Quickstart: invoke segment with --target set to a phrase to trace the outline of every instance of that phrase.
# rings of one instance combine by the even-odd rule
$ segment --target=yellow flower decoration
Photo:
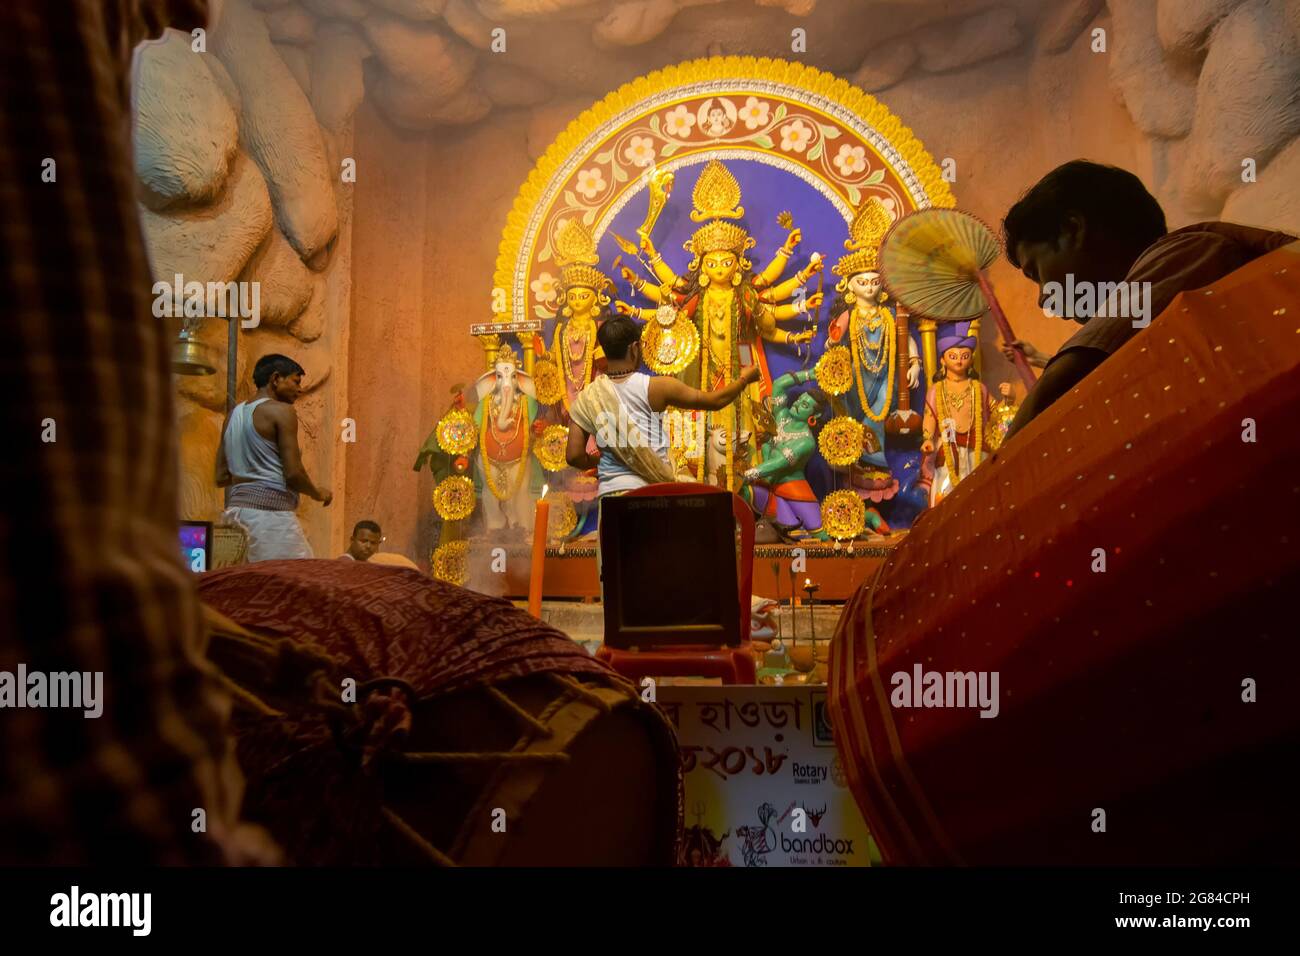
[[[437,441],[442,450],[451,455],[464,455],[474,449],[477,443],[477,431],[473,417],[467,410],[456,408],[451,410],[439,421],[436,431]]]
[[[436,487],[433,494],[433,502],[438,515],[449,522],[469,517],[473,512],[476,505],[476,495],[473,480],[465,475],[454,475],[443,479]]]
[[[469,542],[463,539],[442,544],[433,552],[431,560],[433,576],[437,579],[462,587],[468,579],[468,558]]]
[[[853,384],[853,374],[852,357],[849,349],[844,346],[832,346],[826,350],[815,366],[815,374],[819,387],[828,394],[838,396],[847,393]]]
[[[538,460],[544,469],[549,472],[558,472],[567,467],[566,455],[568,435],[568,427],[560,424],[554,424],[547,427],[543,432],[539,440],[535,443],[534,452]]]
[[[839,490],[828,494],[822,502],[821,509],[823,529],[832,537],[839,540],[848,540],[857,537],[865,528],[865,506],[861,498],[851,490]]]
[[[548,521],[548,540],[556,540],[566,538],[576,528],[578,520],[575,507],[569,496],[563,493],[546,496],[551,503]]]
[[[561,372],[554,362],[549,359],[538,359],[534,364],[532,376],[537,400],[541,405],[553,405],[561,401],[565,394]]]
[[[824,459],[833,466],[842,467],[853,464],[861,457],[863,449],[864,428],[860,422],[851,417],[842,415],[834,418],[823,427],[818,438],[818,447]]]

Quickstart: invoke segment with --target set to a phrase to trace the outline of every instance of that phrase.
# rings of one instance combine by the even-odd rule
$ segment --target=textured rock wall
[[[350,523],[364,516],[382,521],[390,547],[425,563],[432,543],[428,478],[410,471],[415,450],[445,406],[449,388],[481,372],[481,352],[464,328],[487,315],[497,242],[515,192],[550,141],[585,108],[621,84],[664,65],[707,55],[738,54],[798,59],[850,79],[881,98],[938,158],[956,160],[958,204],[996,225],[1019,193],[1055,164],[1082,156],[1128,167],[1141,175],[1166,208],[1171,227],[1214,216],[1300,231],[1300,0],[340,0],[227,0],[209,57],[194,59],[181,45],[165,49],[144,76],[137,140],[145,226],[157,264],[182,263],[199,278],[254,277],[263,282],[263,328],[245,334],[241,360],[275,348],[305,357],[314,388],[303,402],[315,465],[341,496],[331,515],[304,505],[316,547],[338,547]],[[181,382],[187,496],[201,497],[212,438],[211,420],[225,398],[221,377]],[[1047,350],[1073,330],[1040,314],[1029,283],[1000,263],[993,276],[1016,330]],[[1011,379],[987,330],[986,379]],[[338,418],[357,420],[356,445],[338,443]],[[356,185],[339,184],[339,161],[356,158]],[[792,29],[805,33],[806,52],[791,52]],[[1252,160],[1256,182],[1243,180],[1243,161]],[[222,343],[224,327],[203,334]]]
[[[346,405],[346,346],[351,276],[351,186],[341,182],[336,157],[351,152],[351,120],[344,112],[345,93],[326,87],[320,119],[294,73],[293,61],[310,62],[304,44],[313,38],[315,19],[284,4],[271,19],[244,0],[226,0],[208,31],[206,49],[195,50],[190,36],[174,33],[141,49],[134,81],[136,165],[141,197],[141,222],[156,279],[180,274],[188,281],[257,281],[261,297],[260,325],[239,331],[238,401],[252,393],[251,370],[258,357],[273,351],[290,355],[306,368],[306,391],[299,404],[304,461],[317,482],[338,489],[338,502],[328,511],[305,501],[300,513],[315,549],[325,554],[341,546],[344,503],[339,420]],[[221,493],[210,480],[226,400],[225,363],[228,328],[224,319],[203,319],[198,336],[221,356],[215,376],[176,376],[178,427],[181,435],[182,515],[211,519],[221,511]],[[337,60],[335,28],[328,48]]]

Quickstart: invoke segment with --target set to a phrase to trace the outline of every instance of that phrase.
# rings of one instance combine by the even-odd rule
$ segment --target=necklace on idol
[[[850,322],[850,340],[854,377],[860,404],[866,417],[873,421],[882,421],[887,415],[893,390],[895,368],[894,353],[896,344],[892,317],[887,310],[877,310],[878,327],[884,326],[879,345],[874,347],[866,340],[863,321],[855,331]],[[864,373],[873,377],[885,371],[884,403],[879,413],[871,408],[863,381]],[[874,359],[863,355],[864,344],[872,351],[880,350]]]
[[[980,463],[983,437],[982,431],[983,425],[980,404],[977,395],[978,384],[971,378],[968,394],[972,401],[972,419],[973,443],[970,450],[971,470]],[[954,441],[943,441],[946,452],[946,459],[951,477],[951,484],[955,485],[961,478],[954,427],[951,431]],[[940,422],[952,420],[949,410],[950,397],[947,388],[947,379],[940,383],[938,398]],[[959,410],[964,404],[967,395],[962,395],[960,401],[953,401],[955,410]]]
[[[514,414],[514,431],[504,443],[498,436],[493,412],[500,410],[500,399],[490,401],[483,417],[480,439],[480,445],[483,451],[483,470],[486,483],[493,496],[502,501],[512,498],[520,491],[527,469],[527,458],[529,450],[529,436],[525,430],[523,452],[520,458],[513,489],[503,493],[493,478],[493,462],[487,454],[488,447],[487,442],[489,433],[498,446],[498,454],[504,454],[509,445],[518,438],[524,418],[522,402],[520,396],[516,395],[511,403]],[[505,466],[502,465],[502,477],[506,472]]]
[[[955,396],[949,390],[946,378],[941,387],[944,392],[946,402],[950,404],[954,410],[959,411],[964,407],[968,393],[964,391]]]
[[[588,324],[575,328],[578,318],[565,323],[564,339],[569,347],[567,351],[561,351],[561,330],[557,323],[552,345],[552,351],[560,361],[566,380],[579,391],[590,381],[594,359],[594,349],[591,345]],[[573,359],[573,348],[574,344],[581,344],[583,352],[578,360]],[[566,386],[563,398],[566,409],[570,407],[569,391]],[[579,361],[582,365],[581,378],[574,376],[574,367]]]

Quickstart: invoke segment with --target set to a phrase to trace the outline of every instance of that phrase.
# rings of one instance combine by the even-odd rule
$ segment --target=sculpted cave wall
[[[955,160],[957,204],[996,225],[1019,193],[1055,164],[1082,156],[1136,171],[1163,203],[1172,227],[1215,217],[1300,230],[1300,0],[588,0],[225,0],[217,11],[206,55],[195,56],[180,36],[144,50],[137,85],[141,214],[156,274],[200,279],[257,278],[263,283],[263,326],[241,334],[240,366],[271,350],[289,352],[307,366],[310,389],[301,410],[308,467],[338,495],[330,510],[305,502],[301,512],[318,553],[336,552],[355,519],[379,519],[392,549],[426,564],[434,541],[428,476],[411,471],[416,449],[446,406],[451,385],[470,382],[482,369],[482,353],[466,327],[490,317],[492,276],[502,227],[516,192],[538,157],[571,120],[618,85],[664,65],[719,53],[792,58],[845,77],[878,97],[916,133],[937,160]],[[224,399],[224,373],[202,379],[178,379],[186,515],[212,514],[220,503],[209,476]],[[1046,350],[1065,340],[1071,327],[1041,315],[1032,286],[1002,262],[992,274],[1016,331]],[[986,381],[1012,379],[985,330]],[[210,319],[204,335],[224,352],[225,323]],[[356,159],[356,183],[339,178],[344,156]],[[339,439],[345,416],[356,421],[356,442]],[[806,52],[791,52],[794,28],[806,30]]]

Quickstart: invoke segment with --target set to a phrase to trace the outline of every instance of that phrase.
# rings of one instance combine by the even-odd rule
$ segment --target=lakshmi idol
[[[596,338],[597,329],[610,315],[612,280],[596,267],[599,261],[594,239],[579,218],[574,217],[560,229],[555,241],[556,263],[561,268],[560,303],[550,344],[533,368],[538,379],[555,367],[563,388],[548,390],[539,383],[539,395],[543,401],[558,401],[550,416],[556,423],[567,425],[572,402],[604,367],[604,357]],[[588,529],[587,515],[593,510],[598,485],[594,477],[566,467],[554,480],[574,504],[579,517],[575,532],[579,534]],[[594,454],[596,445],[593,439],[588,450]]]
[[[646,232],[640,244],[660,285],[655,285],[624,267],[622,276],[660,308],[643,310],[618,301],[615,307],[622,313],[647,320],[642,338],[647,363],[657,374],[681,374],[684,380],[710,392],[733,382],[740,373],[743,345],[764,375],[737,403],[710,415],[704,434],[721,427],[727,435],[725,478],[728,487],[737,490],[737,459],[742,462],[741,472],[755,459],[753,447],[742,447],[736,437],[742,432],[754,433],[750,402],[760,402],[771,390],[771,380],[761,342],[792,344],[809,341],[812,331],[792,332],[778,329],[776,323],[806,315],[821,303],[821,293],[810,294],[798,305],[786,302],[822,268],[820,258],[786,281],[775,285],[800,239],[800,230],[793,229],[770,263],[757,275],[746,253],[756,242],[735,220],[744,215],[739,183],[720,161],[710,159],[693,188],[691,221],[704,223],[683,246],[692,256],[683,277],[667,265]],[[705,479],[705,455],[700,456],[698,479]]]
[[[600,370],[599,364],[603,359],[596,337],[597,328],[610,314],[612,280],[595,267],[599,261],[594,240],[579,218],[574,218],[564,225],[556,239],[556,264],[561,267],[560,304],[551,341],[543,356],[559,367],[563,384],[562,404],[567,414],[573,400]]]

